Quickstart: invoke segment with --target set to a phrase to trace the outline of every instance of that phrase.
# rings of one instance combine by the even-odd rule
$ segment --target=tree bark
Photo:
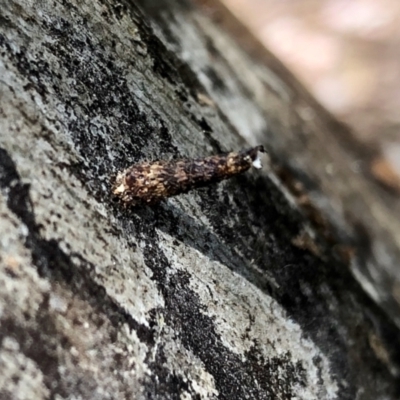
[[[2,0],[0,11],[0,399],[394,399],[399,397],[399,311],[395,287],[399,229],[395,199],[353,168],[353,147],[344,145],[347,131],[327,114],[268,52],[246,53],[232,38],[229,26],[215,22],[199,5],[185,0],[146,1],[86,0],[54,1]],[[248,174],[174,198],[155,206],[124,208],[110,193],[116,173],[139,161],[185,157],[200,157],[262,143],[270,152],[273,168]]]

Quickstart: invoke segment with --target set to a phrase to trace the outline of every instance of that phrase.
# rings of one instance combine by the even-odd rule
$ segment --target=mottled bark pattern
[[[218,25],[189,0],[82,0],[56,1],[2,0],[0,22],[0,399],[25,400],[73,399],[192,400],[400,400],[400,332],[390,319],[399,313],[385,299],[400,297],[394,286],[400,260],[387,244],[398,235],[400,208],[382,192],[372,189],[354,169],[354,159],[340,143],[340,131],[281,65],[271,58],[256,64]],[[243,175],[220,188],[216,186],[155,207],[119,208],[112,199],[110,176],[142,160],[178,159],[181,154],[204,156],[247,146],[263,144],[271,156],[271,168],[255,176]],[[384,311],[371,300],[353,276],[354,262],[349,255],[345,264],[336,252],[344,243],[360,255],[359,275],[384,303]],[[357,233],[344,223],[339,240],[324,224],[327,215],[341,222],[339,212],[353,217]],[[297,182],[284,168],[275,167],[279,160],[292,164],[302,179]],[[339,211],[318,215],[313,201]],[[343,129],[342,136],[351,137],[350,131]],[[373,277],[369,283],[362,271]]]
[[[134,165],[122,172],[118,174],[114,188],[113,193],[121,198],[125,203],[130,205],[147,204],[153,204],[158,202],[165,198],[188,192],[191,189],[200,187],[226,179],[246,171],[253,166],[257,168],[261,166],[258,159],[258,152],[264,152],[263,146],[258,146],[248,150],[244,150],[238,153],[233,152],[204,158],[191,160],[189,159],[166,161],[159,161],[151,163],[147,162]]]

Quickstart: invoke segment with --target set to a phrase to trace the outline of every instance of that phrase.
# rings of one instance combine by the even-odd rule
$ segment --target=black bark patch
[[[216,234],[235,246],[245,258],[255,260],[259,270],[273,276],[280,289],[271,286],[269,292],[287,311],[289,316],[299,324],[304,332],[319,348],[328,357],[335,375],[342,378],[347,383],[346,387],[342,386],[339,378],[340,399],[353,399],[357,389],[357,381],[360,385],[368,379],[380,375],[383,382],[386,373],[384,365],[377,359],[368,342],[368,335],[377,329],[384,338],[382,331],[392,332],[391,337],[397,329],[370,299],[355,280],[347,266],[335,257],[329,245],[320,238],[317,239],[323,254],[319,257],[307,251],[294,247],[291,242],[301,229],[304,223],[304,217],[296,210],[289,206],[283,194],[271,183],[259,177],[254,179],[250,176],[239,176],[232,180],[226,182],[225,190],[232,195],[224,197],[224,201],[213,199],[210,192],[200,193],[202,210],[208,217]],[[350,352],[361,353],[373,368],[363,371],[366,377],[361,379],[359,369],[355,366],[359,359],[342,357]],[[400,359],[398,351],[391,351],[393,363],[399,365]],[[265,292],[263,285],[253,278],[252,282]],[[388,340],[385,347],[389,350],[393,347]],[[260,235],[254,235],[254,229],[259,229]],[[349,336],[342,336],[344,328]],[[357,320],[357,328],[351,328]],[[266,233],[263,227],[269,227]],[[331,304],[337,305],[334,309]]]
[[[58,342],[49,340],[50,337],[60,337],[51,318],[45,313],[39,311],[36,323],[42,328],[39,330],[31,328],[27,324],[23,326],[17,324],[14,319],[1,319],[0,344],[2,344],[4,339],[8,337],[12,338],[18,342],[20,346],[20,351],[26,356],[34,361],[43,374],[43,382],[50,392],[51,398],[54,398],[55,395],[59,395],[65,398],[68,397],[69,393],[58,372],[59,360],[57,353],[57,348]],[[68,343],[65,339],[60,341],[64,348],[68,348]]]
[[[269,399],[269,393],[273,393],[277,398],[290,399],[294,396],[293,387],[294,383],[306,384],[304,373],[300,364],[292,364],[289,355],[268,360],[263,360],[261,354],[255,355],[258,350],[253,350],[250,358],[245,362],[238,356],[225,347],[219,335],[216,331],[213,320],[204,313],[205,309],[197,295],[189,287],[189,274],[183,271],[168,275],[169,263],[165,256],[158,247],[153,245],[157,237],[155,229],[158,217],[152,213],[153,223],[135,221],[136,233],[150,245],[143,248],[146,264],[153,272],[153,279],[163,296],[165,303],[163,313],[166,324],[173,328],[182,344],[203,362],[207,371],[214,377],[216,388],[220,392],[219,399],[239,400],[246,399]],[[260,375],[263,368],[269,376],[284,377],[282,384],[275,387],[267,381],[259,387],[255,381],[256,374]],[[176,392],[165,395],[167,399],[175,399]],[[151,368],[158,368],[154,364]],[[152,383],[144,383],[148,386]]]
[[[100,322],[103,315],[108,319],[115,332],[109,332],[115,336],[120,326],[126,324],[137,333],[139,339],[150,346],[154,346],[154,332],[150,329],[136,321],[106,293],[104,287],[95,282],[93,277],[95,266],[76,253],[66,254],[60,247],[58,242],[54,239],[46,240],[40,235],[40,227],[36,222],[30,194],[29,185],[22,183],[15,165],[12,159],[4,149],[0,148],[0,188],[6,195],[8,209],[29,229],[25,241],[25,246],[31,251],[33,264],[37,269],[39,274],[53,282],[69,287],[76,296],[89,303],[96,312],[92,317],[95,324]],[[14,326],[12,321],[7,322],[8,330],[0,330],[6,334],[14,335],[21,345],[25,355],[34,359],[42,370],[48,383],[53,385],[49,389],[61,394],[70,394],[72,389],[80,391],[79,387],[69,388],[67,392],[62,392],[60,388],[54,388],[54,383],[60,381],[59,377],[54,375],[60,360],[56,356],[56,351],[47,350],[46,346],[39,345],[43,339],[41,335],[46,334],[50,337],[58,337],[57,342],[68,348],[68,344],[56,331],[51,320],[44,311],[39,313],[36,321],[36,326],[44,326],[42,331],[29,331],[28,327],[20,327]],[[115,368],[120,368],[116,360]]]
[[[167,360],[164,354],[163,347],[161,344],[153,360],[146,359],[149,368],[154,373],[144,381],[144,387],[145,385],[144,392],[147,399],[156,400],[180,400],[183,391],[190,393],[192,399],[196,400],[200,400],[200,396],[194,392],[187,378],[183,377],[176,371],[172,371],[164,366]]]
[[[122,168],[145,157],[141,149],[146,148],[154,143],[159,143],[159,155],[169,155],[178,153],[167,127],[158,114],[147,115],[139,110],[136,97],[131,91],[124,75],[130,66],[121,67],[117,65],[112,49],[96,43],[84,18],[78,28],[61,18],[43,21],[43,34],[54,39],[43,43],[43,52],[28,48],[17,49],[0,33],[0,50],[18,70],[19,75],[29,82],[25,88],[38,93],[46,103],[47,87],[52,87],[56,98],[65,106],[65,114],[69,119],[57,122],[71,137],[78,152],[87,162],[78,164],[73,170],[83,183],[95,170],[95,175],[105,177],[111,175],[109,151],[113,147],[114,155],[112,160],[114,171]],[[94,121],[99,117],[114,119],[115,125],[111,127]],[[44,51],[54,56],[57,62],[51,63],[44,61]],[[66,91],[65,82],[66,78],[75,83]],[[102,192],[94,193],[95,198],[103,197],[109,193]],[[98,191],[96,186],[92,189]]]

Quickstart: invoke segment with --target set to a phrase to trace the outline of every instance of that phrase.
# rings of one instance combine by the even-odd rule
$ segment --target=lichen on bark
[[[363,293],[344,262],[335,255],[325,237],[318,232],[276,175],[266,170],[261,175],[250,174],[149,207],[124,208],[110,195],[116,172],[140,161],[183,157],[193,158],[243,148],[267,129],[265,116],[256,105],[264,94],[256,90],[264,84],[259,73],[239,78],[236,69],[253,61],[231,41],[225,51],[220,48],[222,38],[229,38],[198,7],[186,1],[147,2],[117,1],[45,1],[10,0],[1,5],[0,22],[0,397],[16,399],[78,398],[125,399],[354,399],[395,398],[398,387],[398,331],[392,321]],[[307,236],[319,250],[294,245]],[[269,67],[254,63],[254,71],[267,73]],[[234,100],[238,107],[235,115],[226,111]],[[280,96],[283,103],[292,89]]]

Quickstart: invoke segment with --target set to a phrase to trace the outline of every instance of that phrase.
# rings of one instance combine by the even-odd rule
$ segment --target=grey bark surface
[[[350,156],[340,150],[335,135],[337,127],[282,68],[257,61],[237,46],[228,33],[192,3],[185,1],[72,0],[68,1],[0,0],[0,399],[399,399],[400,345],[397,302],[392,286],[397,253],[398,221],[389,219],[399,207],[389,195],[376,203],[380,188],[370,188],[361,175],[348,169]],[[319,214],[313,218],[300,206],[299,195],[292,194],[281,170],[255,172],[166,201],[154,207],[123,208],[111,195],[112,178],[118,171],[141,160],[181,157],[199,157],[256,144],[264,144],[273,158],[297,173],[311,200],[324,211],[333,226],[327,235]],[[344,201],[351,192],[324,178],[323,163],[330,163],[355,186],[356,194]],[[344,243],[359,251],[349,264],[336,250]]]

